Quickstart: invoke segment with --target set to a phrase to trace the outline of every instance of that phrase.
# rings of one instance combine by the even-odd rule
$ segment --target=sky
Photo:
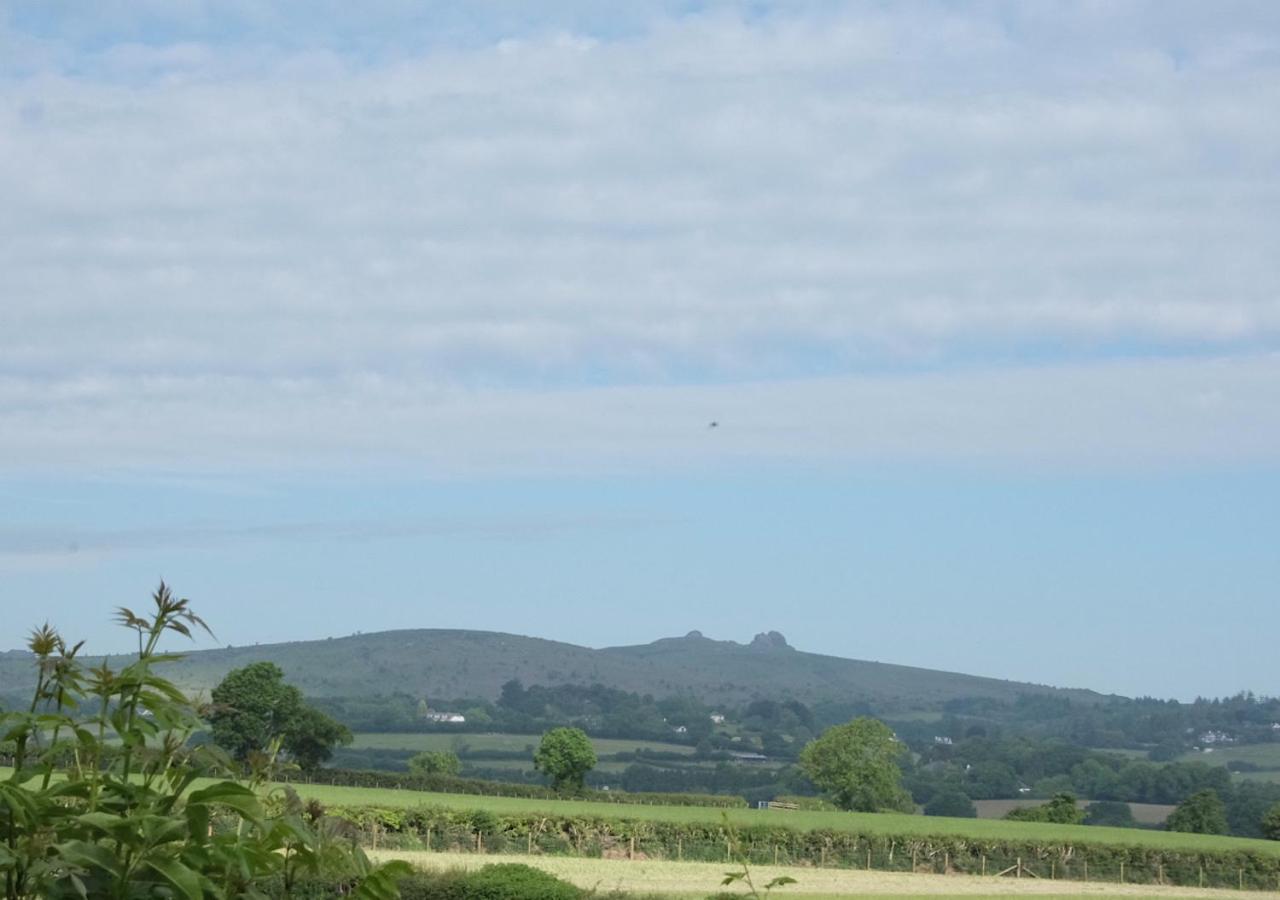
[[[1272,2],[564,2],[6,1],[0,21],[0,648],[16,647],[45,619],[102,651],[130,645],[110,611],[142,604],[162,576],[196,605],[224,646],[429,626],[502,630],[602,647],[687,633],[741,641],[777,629],[799,649],[1139,696],[1280,694],[1273,649],[1280,619],[1280,6]]]

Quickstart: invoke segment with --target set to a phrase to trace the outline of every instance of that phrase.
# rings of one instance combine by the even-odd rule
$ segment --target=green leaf
[[[101,845],[83,841],[72,841],[54,846],[63,861],[80,868],[103,871],[118,879],[122,874],[119,862],[107,848]]]
[[[191,900],[203,900],[203,891],[200,878],[197,873],[176,859],[165,858],[147,860],[146,865],[169,882]]]
[[[216,805],[228,807],[238,812],[245,818],[257,823],[263,818],[261,806],[256,795],[249,788],[230,782],[220,782],[192,793],[188,798],[187,806]]]

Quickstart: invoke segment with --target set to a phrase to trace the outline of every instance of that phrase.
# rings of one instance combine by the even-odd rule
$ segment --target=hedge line
[[[1039,842],[1034,840],[986,839],[952,835],[872,834],[826,829],[802,830],[785,824],[735,825],[739,849],[752,863],[961,874],[1001,874],[1052,879],[1280,890],[1280,857],[1244,850],[1198,852],[1106,843]],[[348,821],[366,841],[385,848],[494,853],[554,854],[614,858],[726,861],[731,857],[730,839],[722,825],[694,822],[674,822],[538,813],[505,813],[426,806],[416,808],[332,807],[327,814]]]
[[[525,784],[441,775],[417,775],[405,773],[327,768],[304,774],[283,774],[278,780],[286,782],[352,787],[398,789],[429,792],[539,799],[566,799],[566,795],[543,785]],[[688,806],[720,808],[743,808],[748,805],[742,796],[689,793],[631,792],[586,789],[572,794],[572,799],[621,804]]]

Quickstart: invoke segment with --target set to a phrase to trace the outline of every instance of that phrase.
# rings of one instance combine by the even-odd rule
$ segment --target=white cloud
[[[1274,242],[1280,203],[1280,55],[1273,6],[1240,6],[1236,18],[1195,5],[1039,7],[911,5],[889,9],[788,6],[750,22],[727,12],[656,19],[617,38],[536,26],[372,59],[323,41],[262,56],[264,30],[292,6],[235,5],[236,40],[139,40],[123,6],[100,13],[123,37],[91,51],[76,45],[95,23],[76,20],[63,41],[0,31],[0,46],[23,51],[0,90],[0,356],[4,465],[78,456],[59,442],[73,434],[125,465],[152,457],[129,433],[148,420],[175,428],[170,456],[274,461],[304,433],[318,454],[416,456],[393,422],[405,411],[413,441],[450,429],[472,439],[464,463],[491,439],[522,440],[488,416],[528,417],[531,456],[616,456],[606,442],[636,438],[620,455],[698,456],[680,416],[718,416],[717,404],[748,396],[768,413],[744,454],[798,452],[770,430],[792,401],[824,422],[848,391],[890,420],[890,441],[790,423],[816,452],[1022,455],[1032,449],[1013,427],[1035,402],[1016,387],[1041,375],[1016,368],[980,375],[910,376],[913,369],[1009,358],[1053,363],[1052,385],[1093,377],[1092,388],[1112,395],[1139,381],[1142,403],[1180,403],[1178,372],[1255,372],[1280,338],[1280,257]],[[948,444],[919,424],[938,413],[912,385],[934,396],[956,390],[981,424]],[[670,436],[635,435],[606,409],[621,396],[675,417]],[[1240,361],[1081,366],[1139,348],[1141,357],[1242,354]],[[1229,456],[1238,450],[1171,415],[1194,454]],[[1128,456],[1125,421],[1110,452],[1099,435],[1065,442],[1085,456]],[[1260,416],[1270,395],[1251,382],[1223,394],[1252,399]],[[897,391],[919,406],[911,425],[890,415]],[[888,372],[890,376],[808,380],[813,373]],[[184,18],[213,21],[213,6],[189,3]],[[386,448],[349,433],[353,422],[375,429]],[[1005,416],[980,407],[1000,398],[1016,405]],[[560,416],[577,441],[551,439]],[[697,388],[704,380],[743,382],[743,387]],[[641,385],[597,392],[599,382]]]
[[[1280,355],[1245,359],[1119,363],[955,373],[849,377],[707,386],[609,387],[582,389],[468,389],[417,380],[379,376],[297,379],[119,376],[57,382],[0,380],[0,469],[75,468],[88,471],[138,466],[171,471],[245,466],[287,471],[316,467],[380,466],[427,475],[603,472],[658,466],[715,466],[786,461],[815,464],[839,461],[956,461],[1021,465],[1149,466],[1267,462],[1280,451]]]

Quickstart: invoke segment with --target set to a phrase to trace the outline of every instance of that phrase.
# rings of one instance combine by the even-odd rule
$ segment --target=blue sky
[[[46,617],[106,648],[125,644],[107,625],[109,607],[139,601],[163,574],[202,608],[225,644],[406,627],[494,628],[605,646],[698,630],[739,641],[775,628],[806,650],[1165,697],[1280,690],[1272,665],[1280,527],[1280,10],[1272,3],[751,3],[523,4],[27,3],[0,9],[0,567],[0,648]]]

